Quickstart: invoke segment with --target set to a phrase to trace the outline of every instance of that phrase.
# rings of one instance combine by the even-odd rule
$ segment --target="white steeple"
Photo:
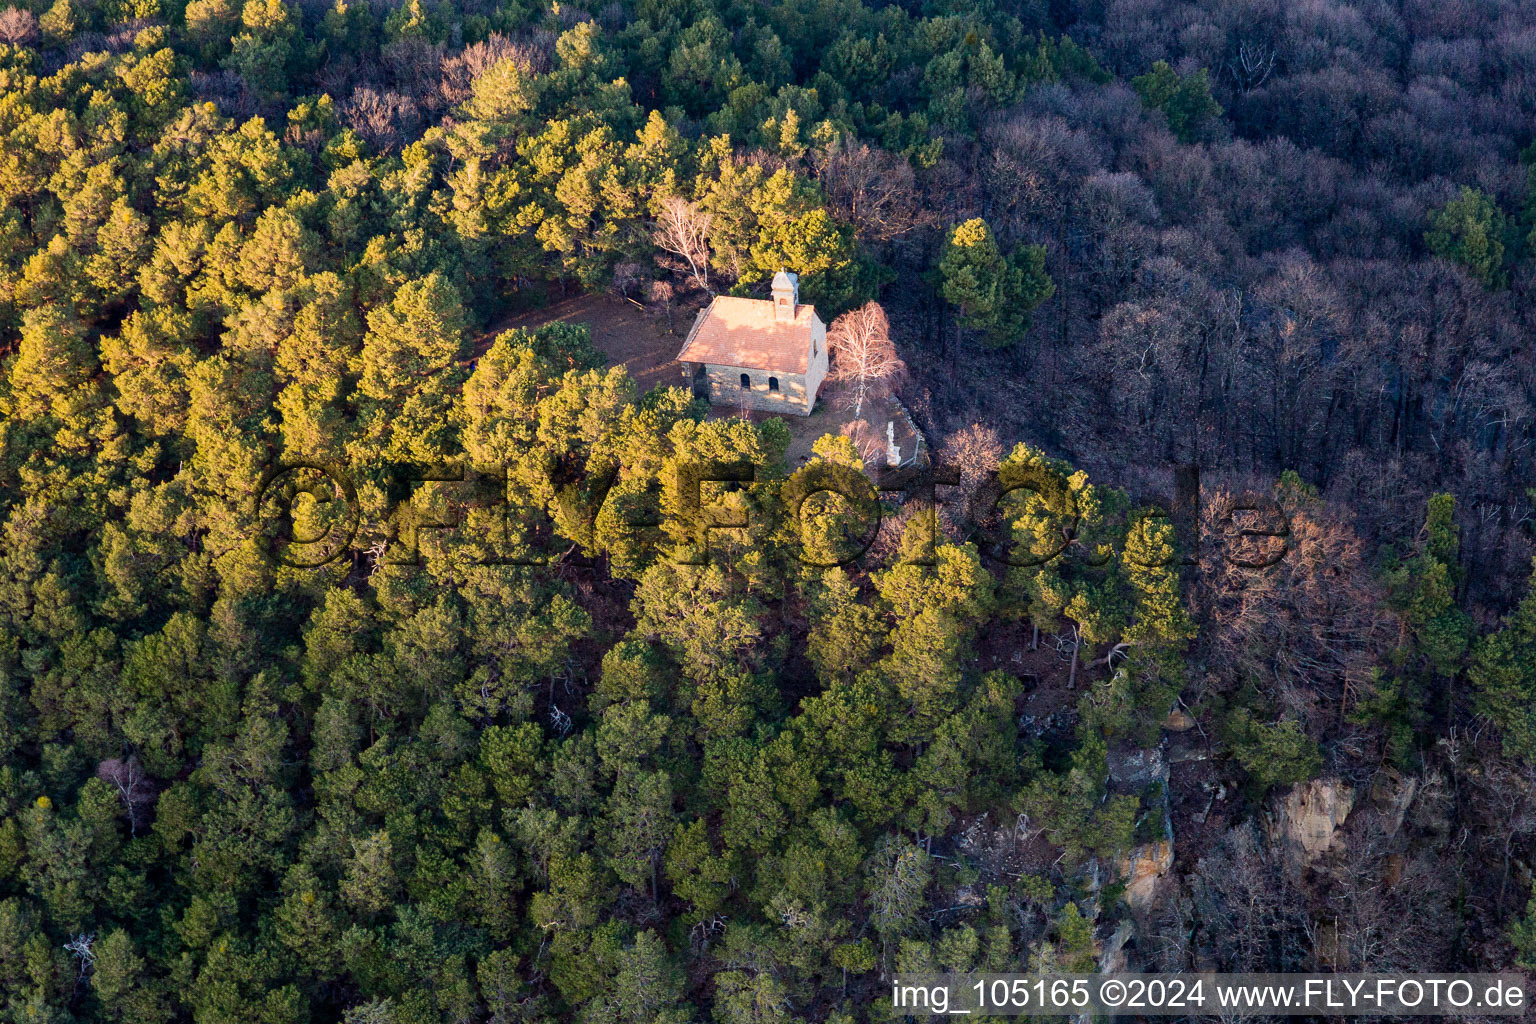
[[[794,322],[798,300],[798,276],[781,268],[773,277],[771,287],[774,305],[774,320]]]

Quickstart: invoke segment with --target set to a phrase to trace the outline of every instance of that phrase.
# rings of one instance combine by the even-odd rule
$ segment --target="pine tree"
[[[1404,671],[1390,676],[1380,673],[1373,677],[1370,691],[1364,695],[1359,713],[1365,720],[1382,722],[1389,730],[1394,754],[1401,759],[1408,756],[1411,746],[1401,742],[1423,723],[1427,713],[1426,696],[1446,690],[1436,681],[1453,679],[1461,670],[1473,633],[1471,619],[1458,607],[1457,594],[1464,572],[1459,560],[1459,531],[1454,519],[1455,499],[1450,493],[1430,496],[1418,551],[1403,563],[1389,568],[1386,574],[1392,605],[1400,612],[1408,641],[1396,655]]]
[[[22,420],[33,420],[46,417],[62,420],[91,400],[88,395],[97,369],[94,355],[83,325],[57,305],[28,310],[24,315],[19,352],[10,372],[13,415]]]
[[[968,329],[984,331],[993,336],[1007,336],[1005,301],[1008,268],[995,239],[985,221],[978,218],[961,223],[950,232],[939,264],[942,297],[960,311],[960,325]]]
[[[847,680],[870,663],[884,642],[883,618],[876,608],[861,600],[857,589],[846,571],[838,566],[823,571],[819,579],[809,586],[810,633],[807,639],[807,652],[821,680],[829,684],[836,679]]]
[[[1457,196],[1430,214],[1429,230],[1424,235],[1425,243],[1432,253],[1464,267],[1470,275],[1490,289],[1502,289],[1508,283],[1504,267],[1507,242],[1511,233],[1508,218],[1494,200],[1476,189],[1463,185]]]
[[[1499,727],[1503,735],[1503,749],[1507,755],[1519,757],[1529,764],[1536,764],[1536,572],[1533,572],[1527,594],[1497,632],[1485,637],[1476,648],[1468,675],[1475,692],[1475,709]]]
[[[1510,941],[1516,951],[1516,964],[1524,970],[1536,969],[1536,884],[1533,884],[1532,896],[1527,902],[1524,917],[1512,923],[1508,932]]]
[[[465,375],[458,364],[463,357],[467,321],[458,290],[436,271],[427,277],[402,284],[388,304],[378,307],[368,315],[368,329],[363,339],[359,392],[362,397],[359,436],[352,448],[359,464],[374,470],[382,457],[429,466],[442,465],[453,451],[455,391]]]
[[[1170,130],[1182,142],[1187,144],[1199,141],[1208,134],[1208,124],[1223,114],[1222,108],[1211,94],[1208,71],[1204,68],[1187,75],[1180,75],[1166,61],[1156,61],[1151,71],[1132,80],[1132,85],[1146,107],[1161,110],[1166,116]]]
[[[978,218],[960,224],[949,233],[939,264],[940,290],[945,300],[959,309],[958,327],[979,332],[990,347],[1004,346],[1017,340],[1030,325],[1030,313],[1054,294],[1055,287],[1045,270],[1045,254],[1043,246],[1022,246],[1006,258],[986,222]]]

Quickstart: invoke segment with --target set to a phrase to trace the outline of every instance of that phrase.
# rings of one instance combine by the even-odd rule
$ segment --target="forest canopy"
[[[884,1021],[883,983],[895,971],[1192,970],[1536,970],[1536,488],[1532,287],[1536,280],[1536,5],[1408,2],[617,0],[598,9],[510,0],[4,0],[0,43],[0,1021],[685,1024]],[[713,410],[683,387],[644,388],[577,324],[500,328],[568,295],[601,292],[667,322],[717,293],[759,296],[785,267],[839,339],[858,314],[881,335],[879,390],[898,390],[944,481],[878,497],[884,526],[869,538],[859,500],[813,489],[819,474],[875,472],[867,446],[830,432],[795,460],[784,420]],[[1299,853],[1284,824],[1312,792],[1344,805],[1337,843]],[[698,464],[749,465],[751,479],[703,481],[697,506],[674,483]],[[871,375],[842,365],[831,381],[862,411]],[[272,501],[293,520],[291,535],[267,532]]]

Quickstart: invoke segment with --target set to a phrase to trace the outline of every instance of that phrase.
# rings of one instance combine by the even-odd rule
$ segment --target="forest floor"
[[[692,320],[694,310],[680,306],[674,308],[670,326],[664,312],[640,307],[627,300],[604,294],[590,294],[571,298],[554,304],[520,312],[498,322],[474,342],[476,355],[482,354],[500,333],[520,327],[535,328],[554,322],[564,322],[588,325],[594,346],[608,356],[611,365],[624,365],[642,393],[659,386],[683,385],[681,366],[675,358]]]

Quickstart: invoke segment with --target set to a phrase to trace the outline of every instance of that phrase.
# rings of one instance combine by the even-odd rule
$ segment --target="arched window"
[[[749,374],[743,372],[740,376],[740,387],[743,389],[750,389],[751,381]]]
[[[768,391],[775,392],[779,391],[779,382],[777,377],[771,377],[768,378]]]

